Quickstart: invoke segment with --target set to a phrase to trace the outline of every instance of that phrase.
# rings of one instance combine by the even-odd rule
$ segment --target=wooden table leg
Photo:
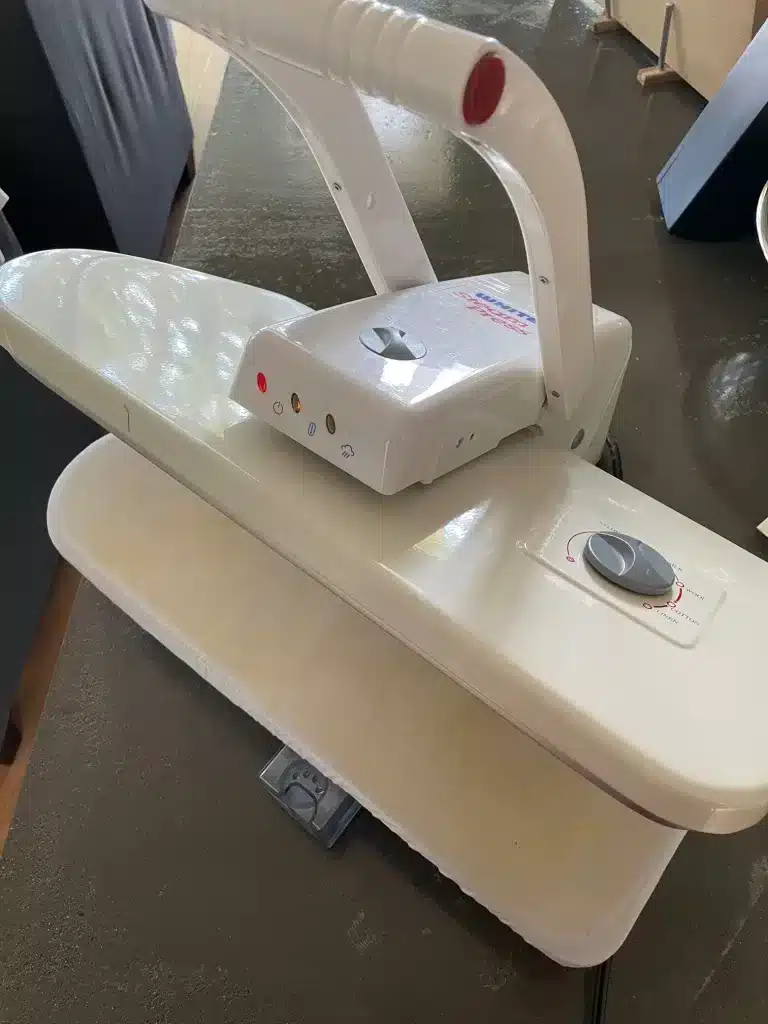
[[[14,720],[21,733],[21,740],[13,762],[8,766],[0,766],[0,854],[6,841],[36,737],[38,727],[51,684],[73,604],[81,578],[80,573],[61,559],[54,575],[48,600],[40,620],[22,676],[17,701],[14,708]]]

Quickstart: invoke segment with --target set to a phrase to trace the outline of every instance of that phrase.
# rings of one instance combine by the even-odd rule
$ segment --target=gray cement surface
[[[564,1024],[580,1019],[581,973],[558,968],[530,948],[368,815],[363,814],[329,854],[280,812],[259,781],[259,770],[280,744],[87,586],[78,599],[51,704],[2,871],[0,898],[0,1023],[7,1024],[84,1021],[130,1024],[210,1022],[296,1024],[320,1021],[383,1022],[520,1020]]]
[[[583,975],[554,966],[536,954],[369,817],[362,816],[336,850],[327,855],[278,812],[258,784],[258,771],[278,744],[87,587],[80,596],[19,817],[0,871],[0,1022],[149,1021],[303,1022],[328,1020],[580,1022]],[[589,202],[595,301],[630,318],[636,346],[614,424],[630,483],[758,554],[766,552],[754,526],[768,514],[768,479],[759,462],[768,441],[768,271],[753,240],[724,245],[694,245],[669,238],[660,219],[653,178],[701,108],[701,100],[684,85],[643,95],[634,76],[649,57],[625,35],[594,38],[587,29],[594,11],[580,0],[422,0],[421,10],[498,36],[535,66],[564,109],[583,162]],[[284,291],[318,307],[370,293],[369,285],[301,138],[266,92],[235,64],[230,70],[177,248],[178,263]],[[615,962],[607,1015],[608,1024],[763,1024],[768,1018],[768,911],[768,827],[761,825],[736,837],[689,837]],[[379,108],[376,122],[440,277],[525,266],[515,217],[486,168],[468,149],[404,113]]]

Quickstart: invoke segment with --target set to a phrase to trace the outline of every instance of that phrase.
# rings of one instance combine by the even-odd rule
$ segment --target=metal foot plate
[[[285,745],[261,772],[260,777],[271,794],[287,813],[327,848],[331,848],[361,808],[359,803],[306,760],[290,748]]]

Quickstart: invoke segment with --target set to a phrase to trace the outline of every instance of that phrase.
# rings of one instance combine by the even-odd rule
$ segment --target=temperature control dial
[[[662,596],[671,590],[676,580],[675,571],[667,560],[657,551],[637,538],[607,531],[592,534],[585,545],[584,555],[588,563],[605,578],[622,588],[641,595]]]

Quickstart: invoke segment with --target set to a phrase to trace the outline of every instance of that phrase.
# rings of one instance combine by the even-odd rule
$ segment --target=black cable
[[[618,444],[614,437],[609,434],[606,439],[603,451],[597,465],[600,468],[619,479],[624,480],[624,475],[620,449]]]
[[[606,1020],[608,1001],[608,993],[611,969],[613,960],[609,959],[588,971],[585,981],[585,999],[583,1019],[583,1024],[603,1024]]]

